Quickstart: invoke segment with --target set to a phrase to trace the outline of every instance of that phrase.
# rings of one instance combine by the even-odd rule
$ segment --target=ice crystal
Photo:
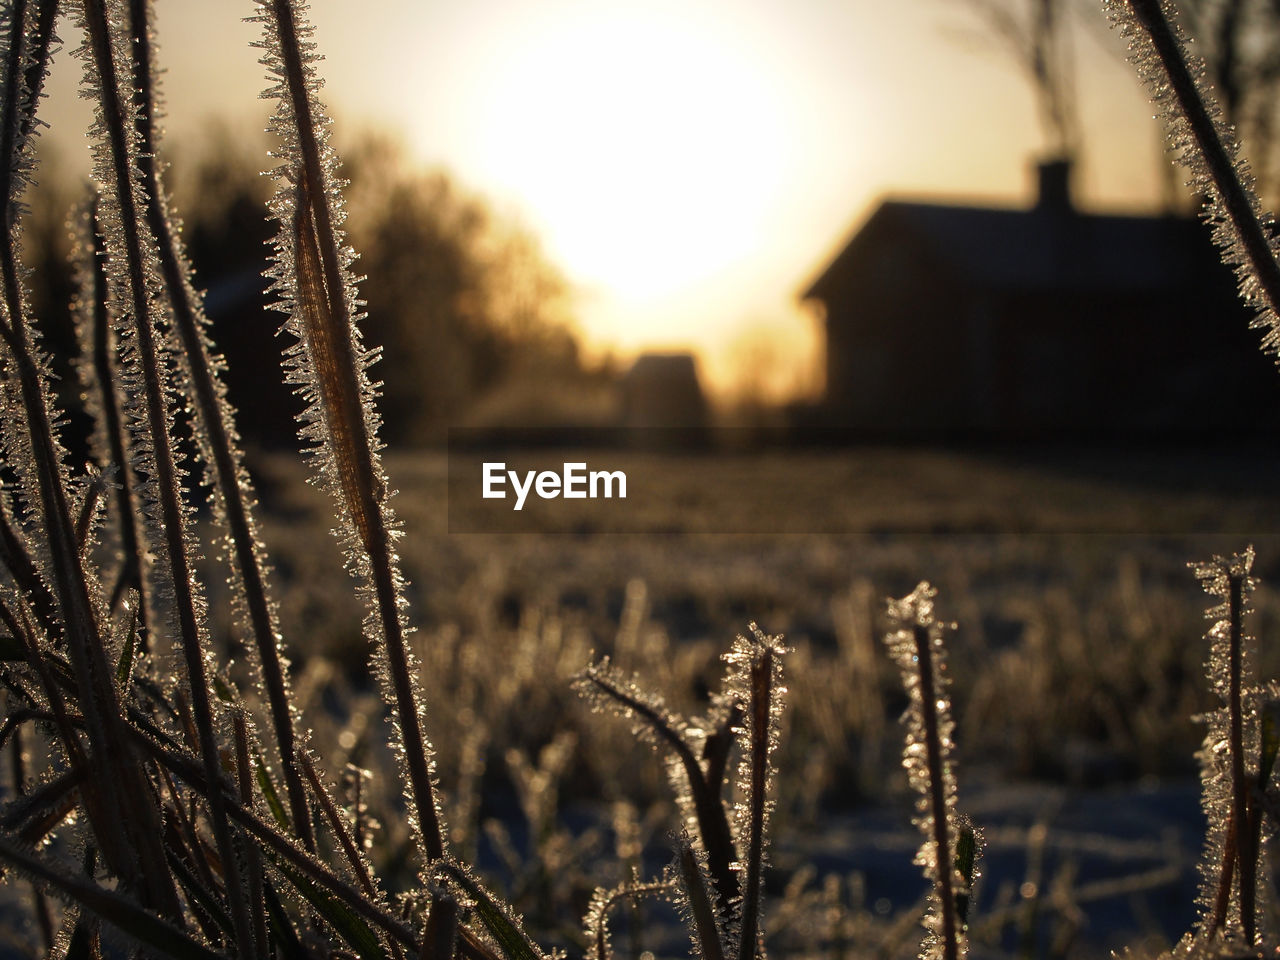
[[[628,881],[611,888],[599,887],[595,889],[583,920],[583,928],[588,940],[586,960],[613,960],[608,925],[608,913],[620,903],[647,897],[670,898],[677,884],[669,873],[658,880],[644,881],[635,873]]]
[[[909,701],[903,719],[906,729],[903,763],[916,800],[914,821],[925,837],[916,859],[932,886],[925,923],[926,931],[921,957],[930,960],[952,955],[953,950],[963,954],[966,942],[955,915],[956,892],[968,894],[969,883],[956,867],[959,830],[956,812],[956,783],[951,759],[954,724],[951,716],[944,635],[952,626],[937,621],[934,611],[935,588],[922,581],[909,596],[888,602],[888,613],[893,629],[884,638],[890,654],[900,670]]]

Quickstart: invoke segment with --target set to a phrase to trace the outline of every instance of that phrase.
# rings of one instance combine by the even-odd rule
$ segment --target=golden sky
[[[733,364],[749,357],[770,367],[762,378],[781,389],[802,381],[817,344],[812,321],[797,308],[795,295],[876,201],[887,194],[940,195],[1007,203],[1026,202],[1030,187],[1029,164],[1042,146],[1029,88],[997,52],[983,49],[961,2],[936,0],[476,0],[464,3],[315,1],[310,12],[326,62],[324,99],[339,126],[391,129],[423,164],[440,166],[534,232],[575,287],[582,330],[591,344],[616,350],[692,348],[701,352],[704,372],[722,388],[732,388]],[[157,0],[157,25],[170,132],[176,138],[195,132],[214,114],[261,126],[263,77],[239,3]],[[1086,148],[1076,185],[1085,203],[1096,207],[1149,206],[1158,198],[1159,136],[1144,98],[1104,25],[1076,40]],[[55,68],[50,115],[61,152],[82,154],[83,110],[73,102],[78,69],[65,50]]]

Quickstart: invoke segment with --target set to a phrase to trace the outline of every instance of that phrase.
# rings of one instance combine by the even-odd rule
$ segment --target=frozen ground
[[[1170,942],[1180,937],[1194,913],[1197,880],[1195,870],[1204,828],[1196,782],[1136,784],[1085,791],[1045,784],[998,784],[961,791],[961,808],[981,831],[985,841],[972,938],[982,952],[1037,956],[1101,955],[1147,937]],[[857,874],[866,909],[880,917],[910,915],[925,892],[919,869],[911,864],[921,835],[905,821],[903,806],[873,808],[827,820],[821,832],[782,845],[775,859],[780,870],[800,870],[807,862],[820,873]],[[884,952],[911,951],[917,938],[915,929],[884,927]]]
[[[771,912],[779,954],[913,956],[919,939],[913,909],[923,890],[898,766],[900,686],[880,651],[882,597],[906,593],[923,577],[938,585],[940,613],[958,624],[951,657],[959,741],[961,806],[988,838],[973,937],[983,952],[1030,956],[1092,956],[1148,936],[1169,942],[1194,920],[1195,867],[1203,833],[1193,757],[1201,735],[1189,717],[1205,708],[1203,595],[1185,565],[1255,543],[1261,578],[1250,627],[1265,640],[1280,631],[1280,457],[1244,450],[943,451],[916,448],[675,457],[665,463],[641,517],[618,524],[609,504],[566,533],[449,534],[448,461],[438,454],[397,454],[387,464],[406,532],[402,549],[445,795],[475,796],[473,838],[496,816],[518,837],[522,813],[512,805],[513,755],[533,761],[553,737],[570,735],[575,749],[556,786],[561,810],[625,798],[656,815],[655,843],[670,826],[660,765],[618,724],[589,719],[567,691],[571,674],[608,651],[679,709],[696,712],[718,673],[717,657],[750,618],[788,637],[791,704],[779,778],[780,814]],[[259,461],[268,513],[265,533],[277,559],[286,637],[318,703],[363,704],[362,724],[376,723],[356,609],[327,536],[323,498],[301,485],[291,457]],[[467,783],[462,743],[485,756],[484,774]],[[1263,676],[1280,676],[1280,654],[1264,642],[1259,663]],[[823,928],[825,896],[844,919]]]

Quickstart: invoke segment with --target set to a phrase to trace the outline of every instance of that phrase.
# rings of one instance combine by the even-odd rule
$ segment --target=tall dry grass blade
[[[158,777],[166,789],[169,802],[166,819],[166,840],[171,856],[182,856],[190,866],[204,886],[211,890],[217,887],[210,858],[200,855],[203,848],[203,841],[196,829],[195,819],[198,815],[198,811],[179,787],[170,771],[161,766]]]
[[[417,944],[413,933],[403,922],[388,913],[335,873],[325,864],[299,846],[295,840],[261,818],[255,810],[241,804],[224,782],[228,814],[261,844],[263,853],[277,865],[285,864],[329,893],[353,913],[376,926],[404,946],[412,948]],[[210,789],[201,763],[178,750],[154,740],[139,730],[131,730],[134,742],[160,765],[191,785],[204,796]]]
[[[780,636],[769,636],[752,623],[749,627],[750,637],[739,635],[732,650],[724,656],[732,671],[728,687],[743,706],[746,739],[738,775],[738,789],[743,799],[736,804],[737,871],[740,878],[741,898],[737,908],[736,951],[738,960],[753,960],[763,952],[762,908],[767,828],[774,802],[769,796],[773,778],[772,755],[778,744],[778,726],[786,692],[782,684],[782,658],[787,651]]]
[[[704,855],[700,856],[687,835],[680,838],[676,848],[676,864],[684,894],[684,905],[687,911],[695,955],[705,960],[724,960],[725,954],[720,927],[708,878]]]
[[[208,856],[212,856],[211,852],[199,847],[195,847],[174,831],[166,838],[170,866],[187,902],[192,925],[200,930],[209,942],[218,943],[231,941],[234,937],[234,925],[219,896],[217,885],[204,878],[207,871],[192,870],[192,863],[198,864]]]
[[[106,485],[101,472],[91,467],[85,487],[84,498],[78,508],[73,528],[76,544],[83,558],[90,546],[98,510],[106,494]]]
[[[11,779],[15,796],[19,799],[26,795],[26,779],[25,746],[21,726],[14,726],[10,743]],[[47,898],[38,884],[32,883],[32,898],[34,911],[46,953],[51,955],[54,948],[54,928],[52,912]]]
[[[718,795],[727,778],[728,767],[732,751],[737,742],[737,732],[742,722],[742,704],[730,698],[720,700],[710,717],[710,730],[703,744],[701,759],[706,783]],[[723,812],[722,804],[718,809]],[[726,840],[728,835],[726,822]]]
[[[954,858],[950,836],[950,818],[945,795],[944,755],[939,727],[935,678],[932,662],[932,641],[927,626],[917,624],[913,630],[919,664],[920,690],[924,722],[924,741],[927,747],[927,764],[935,850],[938,858],[938,894],[941,902],[943,943],[945,960],[955,960],[957,954],[958,920],[956,916],[955,893],[950,866]]]
[[[1252,785],[1246,780],[1242,691],[1243,653],[1243,573],[1233,572],[1228,577],[1229,670],[1229,735],[1232,789],[1232,824],[1239,867],[1240,912],[1246,943],[1254,943],[1256,930],[1256,858],[1250,826],[1248,795]]]
[[[26,104],[20,111],[18,143],[31,143],[36,130],[38,104],[43,95],[43,90],[48,74],[48,66],[53,49],[57,41],[55,29],[60,12],[58,0],[37,0],[28,38],[29,53],[23,81]],[[14,15],[15,22],[21,19],[21,15]]]
[[[402,576],[393,547],[394,526],[376,442],[378,419],[366,370],[374,355],[360,345],[354,284],[348,268],[354,255],[341,244],[341,213],[332,153],[328,148],[326,123],[316,97],[312,44],[303,40],[306,27],[293,0],[272,0],[258,20],[266,25],[265,62],[281,81],[270,93],[281,101],[272,127],[284,139],[283,185],[272,206],[282,225],[272,275],[291,315],[287,327],[299,340],[291,354],[290,375],[309,402],[300,433],[305,441],[315,442],[320,482],[329,489],[338,504],[349,569],[363,582],[374,609],[365,629],[384,648],[378,673],[394,713],[399,752],[406,771],[411,821],[429,863],[446,854],[429,748],[422,727],[420,695],[406,641]]]
[[[301,766],[313,794],[316,798],[334,836],[339,842],[343,855],[365,894],[376,901],[381,899],[373,880],[369,866],[355,839],[350,826],[343,817],[327,788],[321,780],[309,755],[303,751],[299,756]]]
[[[93,774],[83,799],[108,864],[126,886],[138,890],[152,907],[175,917],[179,907],[158,840],[158,813],[148,805],[143,777],[131,747],[123,735],[121,708],[99,627],[95,584],[90,584],[76,540],[62,452],[56,436],[47,365],[34,342],[18,265],[21,195],[31,176],[36,108],[48,61],[57,4],[43,0],[33,9],[21,0],[11,7],[4,56],[3,96],[0,106],[0,192],[5,226],[0,242],[0,299],[4,312],[0,320],[0,339],[5,343],[5,388],[0,410],[0,437],[7,463],[17,474],[29,510],[38,513],[44,534],[36,563],[52,584],[66,648],[75,673],[81,710],[89,736],[88,760]],[[72,756],[80,747],[65,744]]]
[[[147,649],[146,625],[154,603],[149,588],[147,552],[141,547],[145,540],[141,527],[140,506],[128,434],[118,391],[116,340],[111,312],[106,265],[106,244],[100,229],[98,211],[100,198],[95,195],[79,224],[81,254],[78,258],[79,290],[73,313],[81,349],[80,377],[85,387],[85,406],[95,425],[89,444],[103,470],[113,469],[115,504],[123,563],[109,597],[109,606],[113,611],[129,589],[139,591],[142,646]]]
[[[69,898],[142,946],[156,949],[169,956],[188,958],[192,960],[225,960],[225,955],[215,952],[179,928],[154,916],[139,906],[127,895],[100,886],[88,879],[60,870],[7,837],[0,835],[0,857],[13,864],[30,879]]]
[[[521,921],[512,911],[508,905],[488,891],[480,881],[466,867],[449,860],[442,860],[434,865],[434,878],[445,879],[459,888],[473,904],[473,909],[486,932],[506,960],[547,960],[546,956],[527,934]]]
[[[0,496],[0,564],[6,569],[21,593],[31,598],[33,610],[39,623],[51,643],[58,643],[62,635],[62,629],[58,613],[58,602],[46,581],[40,574],[28,546],[20,536],[9,514],[8,504]]]
[[[17,799],[6,805],[0,817],[0,829],[12,831],[35,842],[43,837],[29,835],[33,825],[47,818],[51,812],[69,810],[74,800],[74,795],[85,782],[85,776],[81,770],[72,770],[48,780],[35,790],[23,794]]]
[[[1223,839],[1217,885],[1208,927],[1210,934],[1215,934],[1224,930],[1232,903],[1231,898],[1238,859],[1237,850],[1237,834],[1234,821],[1234,810],[1227,820]]]
[[[50,955],[63,957],[67,960],[101,960],[101,925],[97,917],[90,911],[81,909],[73,903],[64,913],[57,949],[61,952]],[[97,864],[97,853],[91,846],[85,851],[82,863],[83,877],[90,878],[94,877]]]
[[[916,797],[916,823],[926,837],[917,860],[933,885],[921,960],[955,960],[965,953],[965,940],[957,909],[957,895],[970,893],[958,867],[955,778],[950,758],[954,725],[951,715],[945,666],[944,626],[935,619],[933,602],[937,592],[924,581],[907,597],[889,602],[888,612],[893,629],[884,638],[890,654],[899,667],[910,702],[904,717],[907,731],[903,762]]]
[[[38,679],[47,702],[53,714],[63,751],[72,772],[86,778],[90,767],[90,761],[72,724],[63,693],[45,659],[46,654],[39,647],[30,617],[21,603],[20,598],[15,610],[0,604],[0,615],[15,637],[21,641],[27,661]],[[98,765],[93,764],[95,772]]]
[[[978,862],[982,852],[983,840],[982,835],[966,816],[957,816],[957,838],[955,844],[955,868],[962,882],[956,893],[956,909],[961,931],[967,931],[973,900],[973,889],[979,877]]]
[[[623,883],[611,889],[597,888],[594,892],[583,925],[589,944],[585,960],[612,960],[613,953],[611,948],[608,921],[610,910],[626,901],[635,901],[643,897],[670,897],[675,887],[675,881],[669,877],[656,881],[644,882],[635,876],[631,881]]]
[[[1252,687],[1252,640],[1244,633],[1244,617],[1256,582],[1251,573],[1254,557],[1252,546],[1240,554],[1191,565],[1203,589],[1218,601],[1206,613],[1212,624],[1207,635],[1211,647],[1206,671],[1222,707],[1205,715],[1207,723],[1205,746],[1200,755],[1202,767],[1202,804],[1209,824],[1206,853],[1201,865],[1202,932],[1209,936],[1242,934],[1246,944],[1258,943],[1257,879],[1260,866],[1260,832],[1255,832],[1255,820],[1259,815],[1255,798],[1269,756],[1257,707],[1258,692]],[[1256,746],[1261,765],[1256,771],[1246,759]]]
[[[369,447],[369,438],[365,435],[363,398],[352,374],[356,362],[346,333],[333,309],[325,281],[312,192],[305,178],[299,184],[294,237],[294,251],[297,274],[297,300],[332,450],[336,477],[341,488],[343,502],[366,553],[374,548],[374,525],[380,514],[380,501],[384,495],[380,479],[376,477],[364,450]]]
[[[224,797],[219,785],[222,778],[219,744],[207,678],[204,603],[190,565],[188,519],[170,433],[170,400],[173,388],[161,336],[152,313],[153,275],[150,244],[144,244],[140,218],[136,160],[136,127],[130,118],[130,102],[122,95],[120,62],[129,63],[116,49],[129,38],[114,38],[105,0],[85,0],[82,25],[86,34],[86,60],[99,100],[97,164],[99,174],[109,186],[104,220],[107,241],[131,315],[132,353],[142,390],[141,401],[146,430],[146,446],[140,451],[153,482],[148,485],[159,506],[159,529],[155,531],[167,565],[166,587],[172,592],[177,637],[187,675],[186,690],[190,698],[207,778],[210,819],[224,873],[224,884],[235,924],[237,948],[243,957],[253,956],[252,931],[247,891],[228,822]],[[122,20],[117,7],[115,21]]]
[[[670,778],[677,798],[707,856],[708,864],[722,910],[727,911],[740,895],[739,878],[732,868],[735,858],[732,832],[721,796],[729,751],[734,739],[728,725],[741,717],[736,701],[730,698],[720,721],[703,742],[706,767],[699,760],[695,745],[687,734],[688,724],[685,719],[669,711],[661,698],[642,690],[634,680],[623,675],[607,658],[583,671],[573,681],[574,688],[596,708],[607,708],[637,721],[641,735],[670,750],[675,762]]]
[[[432,892],[427,920],[424,926],[420,956],[432,960],[453,960],[458,952],[460,909],[457,899],[446,891],[437,889]]]
[[[168,201],[156,156],[154,70],[150,23],[150,0],[129,0],[133,90],[139,141],[138,160],[147,223],[157,249],[164,290],[181,347],[179,368],[198,419],[195,435],[206,463],[212,467],[215,511],[228,532],[234,583],[242,609],[241,624],[252,637],[268,705],[294,826],[307,849],[314,848],[313,828],[297,763],[295,723],[285,661],[282,654],[277,610],[267,588],[268,569],[252,509],[252,484],[244,465],[233,411],[219,375],[225,364],[214,351],[207,332],[208,322],[191,281],[192,273],[168,211]]]
[[[249,899],[252,916],[254,945],[258,955],[266,953],[268,941],[267,936],[264,890],[265,884],[261,856],[252,844],[247,844],[246,859],[249,889]],[[254,775],[250,758],[250,742],[248,722],[243,713],[238,712],[233,718],[235,756],[236,784],[241,805],[252,808],[254,791]]]

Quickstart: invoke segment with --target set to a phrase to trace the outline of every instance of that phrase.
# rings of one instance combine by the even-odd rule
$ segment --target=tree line
[[[479,404],[517,383],[597,386],[613,376],[610,367],[585,363],[575,325],[571,286],[529,230],[496,213],[484,198],[463,188],[450,174],[416,167],[393,140],[370,134],[343,149],[349,213],[346,229],[361,257],[356,265],[367,316],[362,323],[367,343],[383,348],[372,375],[381,385],[385,440],[398,445],[440,441],[447,427],[464,421]],[[202,145],[177,144],[174,172],[176,212],[186,223],[182,234],[206,300],[213,342],[227,360],[226,384],[247,441],[267,446],[295,446],[299,401],[280,380],[282,341],[262,310],[275,299],[264,276],[272,227],[263,215],[269,188],[252,147],[215,133]],[[32,291],[33,308],[46,322],[45,345],[60,370],[60,393],[75,412],[80,388],[73,368],[77,349],[68,310],[76,292],[70,210],[88,194],[88,188],[55,176],[32,196],[33,208],[25,239],[25,257],[37,282]],[[72,448],[78,445],[77,414],[68,426]]]

